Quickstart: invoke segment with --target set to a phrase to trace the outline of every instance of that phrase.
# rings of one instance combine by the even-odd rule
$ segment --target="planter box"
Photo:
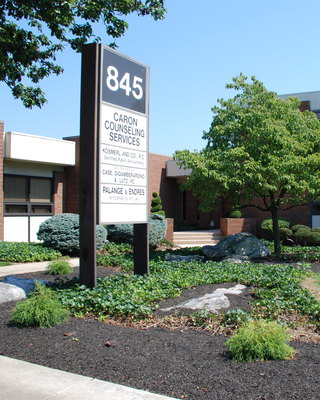
[[[238,233],[244,232],[248,232],[253,234],[254,236],[256,233],[256,220],[253,218],[221,218],[220,221],[220,230],[223,236],[226,236]]]

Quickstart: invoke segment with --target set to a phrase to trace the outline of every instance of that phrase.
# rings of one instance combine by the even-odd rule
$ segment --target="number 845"
[[[133,79],[132,88],[130,82],[130,73],[128,72],[125,73],[119,81],[119,73],[117,68],[111,65],[107,69],[107,75],[106,82],[107,86],[110,90],[115,92],[119,90],[124,90],[126,95],[128,96],[132,93],[133,97],[138,100],[142,99],[143,95],[143,89],[141,85],[143,83],[143,79],[134,75]]]

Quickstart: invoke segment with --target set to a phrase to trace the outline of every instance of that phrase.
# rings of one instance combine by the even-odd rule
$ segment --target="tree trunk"
[[[280,255],[281,253],[281,249],[280,234],[278,218],[278,208],[276,207],[272,207],[271,211],[272,215],[273,230],[274,250],[274,251],[276,255]]]

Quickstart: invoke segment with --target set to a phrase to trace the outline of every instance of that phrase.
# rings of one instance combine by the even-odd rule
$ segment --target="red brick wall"
[[[175,179],[166,177],[166,161],[172,159],[172,157],[165,156],[152,153],[149,153],[149,172],[148,176],[149,182],[149,197],[148,202],[149,204],[148,209],[152,208],[151,207],[152,192],[156,192],[161,196],[163,210],[165,211],[167,217],[172,217],[181,214],[181,193]]]
[[[54,208],[53,213],[56,214],[60,214],[64,212],[65,211],[64,202],[64,197],[65,177],[65,173],[63,172],[59,172],[55,171],[54,173],[53,180],[54,187],[53,196]]]
[[[3,215],[4,217],[3,202],[3,159],[4,153],[3,149],[4,137],[4,122],[0,120],[0,240],[3,241],[4,239],[4,220]]]
[[[299,107],[300,111],[310,110],[310,101],[301,101],[301,103]]]
[[[249,218],[222,218],[220,221],[220,228],[222,235],[226,236],[242,232],[247,232],[251,233],[255,235],[256,233],[256,223],[255,219]]]

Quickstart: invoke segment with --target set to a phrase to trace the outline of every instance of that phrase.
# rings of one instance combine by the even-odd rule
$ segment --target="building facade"
[[[52,215],[66,212],[71,213],[79,213],[79,172],[80,140],[78,136],[65,138],[61,140],[14,132],[5,132],[4,122],[0,121],[0,240],[11,241],[37,241],[36,236],[40,223]],[[180,190],[181,183],[186,180],[191,171],[179,168],[172,157],[157,154],[149,153],[149,203],[151,207],[152,192],[156,192],[162,197],[162,205],[167,217],[173,218],[177,227],[185,226],[203,229],[220,228],[220,218],[226,216],[222,204],[219,209],[205,213],[200,210],[198,201],[190,191],[184,191]],[[302,224],[314,227],[320,226],[320,201],[281,212],[281,216],[289,218],[294,224]],[[320,91],[300,93],[279,96],[285,98],[292,96],[298,97],[301,101],[301,111],[310,110],[314,112],[320,117]],[[243,210],[244,217],[256,219],[256,230],[259,234],[259,225],[263,219],[270,217],[267,213],[262,212],[255,208],[247,208]]]

